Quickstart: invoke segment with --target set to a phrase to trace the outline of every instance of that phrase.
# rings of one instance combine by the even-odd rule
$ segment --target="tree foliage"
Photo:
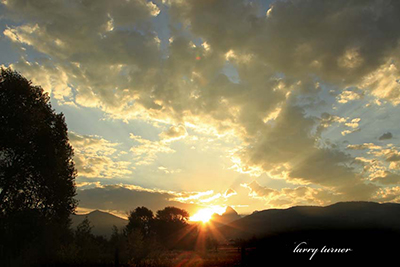
[[[10,69],[1,69],[0,78],[0,231],[3,236],[0,244],[2,253],[6,253],[8,248],[15,253],[25,245],[35,242],[46,242],[53,248],[53,243],[58,237],[54,231],[50,234],[50,229],[56,229],[61,235],[68,228],[69,216],[76,206],[75,193],[75,183],[76,171],[73,160],[73,150],[68,140],[67,127],[63,114],[57,114],[52,108],[49,101],[50,97],[41,87],[33,86],[30,81]],[[61,224],[64,230],[60,230]]]
[[[146,237],[150,235],[152,231],[154,220],[154,215],[152,211],[145,207],[137,207],[136,209],[130,212],[129,217],[128,216],[129,221],[126,227],[126,231],[129,233],[133,231],[134,230],[139,230],[144,237]]]
[[[78,225],[77,226],[75,233],[75,237],[78,243],[81,243],[85,241],[83,240],[89,239],[93,236],[91,231],[92,231],[93,226],[91,224],[87,216],[86,216],[84,220]]]
[[[156,230],[158,240],[168,248],[173,248],[177,246],[180,239],[181,231],[186,228],[189,217],[189,213],[185,210],[174,207],[167,207],[162,210],[157,211],[155,221],[155,232]]]
[[[76,206],[74,181],[76,172],[72,158],[73,150],[68,140],[67,128],[63,114],[56,114],[49,102],[50,97],[45,93],[41,87],[35,86],[19,74],[9,69],[2,69],[0,76],[0,184],[1,191],[0,196],[0,212],[2,216],[7,216],[17,212],[32,209],[37,210],[48,219],[66,220]]]
[[[189,218],[189,214],[186,210],[180,209],[176,207],[167,207],[162,210],[157,211],[156,218],[161,221],[166,222],[173,222],[182,224],[186,224],[186,223]]]
[[[174,207],[167,207],[162,210],[158,210],[155,217],[152,211],[145,207],[137,207],[136,209],[130,212],[128,219],[129,221],[124,231],[127,242],[127,252],[132,260],[137,263],[145,259],[163,249],[167,249],[174,248],[182,239],[179,235],[182,230],[187,226],[187,222],[189,215],[187,211]]]

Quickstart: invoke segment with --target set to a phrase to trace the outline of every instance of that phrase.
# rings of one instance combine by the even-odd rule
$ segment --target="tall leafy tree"
[[[52,220],[66,220],[70,214],[76,207],[74,182],[76,175],[73,159],[73,150],[68,140],[67,127],[63,114],[56,114],[49,102],[50,98],[41,87],[34,86],[26,79],[19,74],[9,69],[2,69],[0,76],[0,201],[0,216],[7,216],[20,211],[36,209],[45,217]]]
[[[178,241],[182,239],[182,231],[188,226],[187,222],[189,218],[189,214],[186,210],[180,209],[176,207],[167,207],[162,210],[157,211],[155,221],[155,231],[158,239],[162,244],[168,248],[174,248],[177,244]]]
[[[57,238],[54,234],[49,235],[50,229],[60,229],[57,225],[68,226],[69,216],[76,208],[75,191],[75,183],[76,171],[73,160],[73,150],[68,140],[67,127],[63,114],[57,114],[52,108],[49,101],[50,97],[38,86],[33,86],[31,82],[10,69],[1,69],[0,78],[0,226],[2,253],[10,247],[7,242],[13,242],[21,247],[25,240],[29,243],[43,241],[43,235],[53,236],[53,241]],[[17,249],[13,248],[14,254]]]
[[[156,218],[161,221],[171,223],[186,225],[186,223],[189,218],[189,213],[185,210],[176,207],[172,207],[171,206],[167,207],[162,210],[157,211]]]
[[[127,239],[127,252],[130,259],[134,262],[138,264],[152,253],[153,253],[157,250],[157,246],[154,234],[154,216],[152,211],[145,207],[138,207],[131,211],[128,218],[128,223],[124,231]]]
[[[130,212],[128,219],[129,221],[125,229],[126,232],[129,233],[133,231],[133,230],[137,230],[141,231],[142,235],[146,237],[150,235],[152,231],[154,216],[152,211],[145,207],[137,207],[136,209]]]

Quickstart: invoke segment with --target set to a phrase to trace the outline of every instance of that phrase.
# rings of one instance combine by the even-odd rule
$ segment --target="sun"
[[[207,208],[206,208],[198,211],[197,213],[190,217],[190,220],[193,221],[200,221],[204,223],[208,222],[211,218],[214,213],[211,209]]]
[[[196,213],[192,216],[190,217],[190,221],[200,221],[204,223],[205,223],[209,222],[212,217],[212,216],[214,213],[221,214],[225,211],[225,208],[220,206],[213,206],[209,207],[201,209]]]

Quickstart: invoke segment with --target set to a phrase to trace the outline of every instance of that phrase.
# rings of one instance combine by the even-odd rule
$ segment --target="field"
[[[174,266],[179,267],[205,267],[220,266],[224,267],[231,266],[240,266],[241,262],[241,254],[240,250],[236,247],[230,246],[219,247],[218,250],[196,251],[178,251],[176,250],[164,253],[155,259],[149,259],[144,261],[138,265],[132,264],[127,266],[142,266],[151,267],[155,266],[166,267]]]

